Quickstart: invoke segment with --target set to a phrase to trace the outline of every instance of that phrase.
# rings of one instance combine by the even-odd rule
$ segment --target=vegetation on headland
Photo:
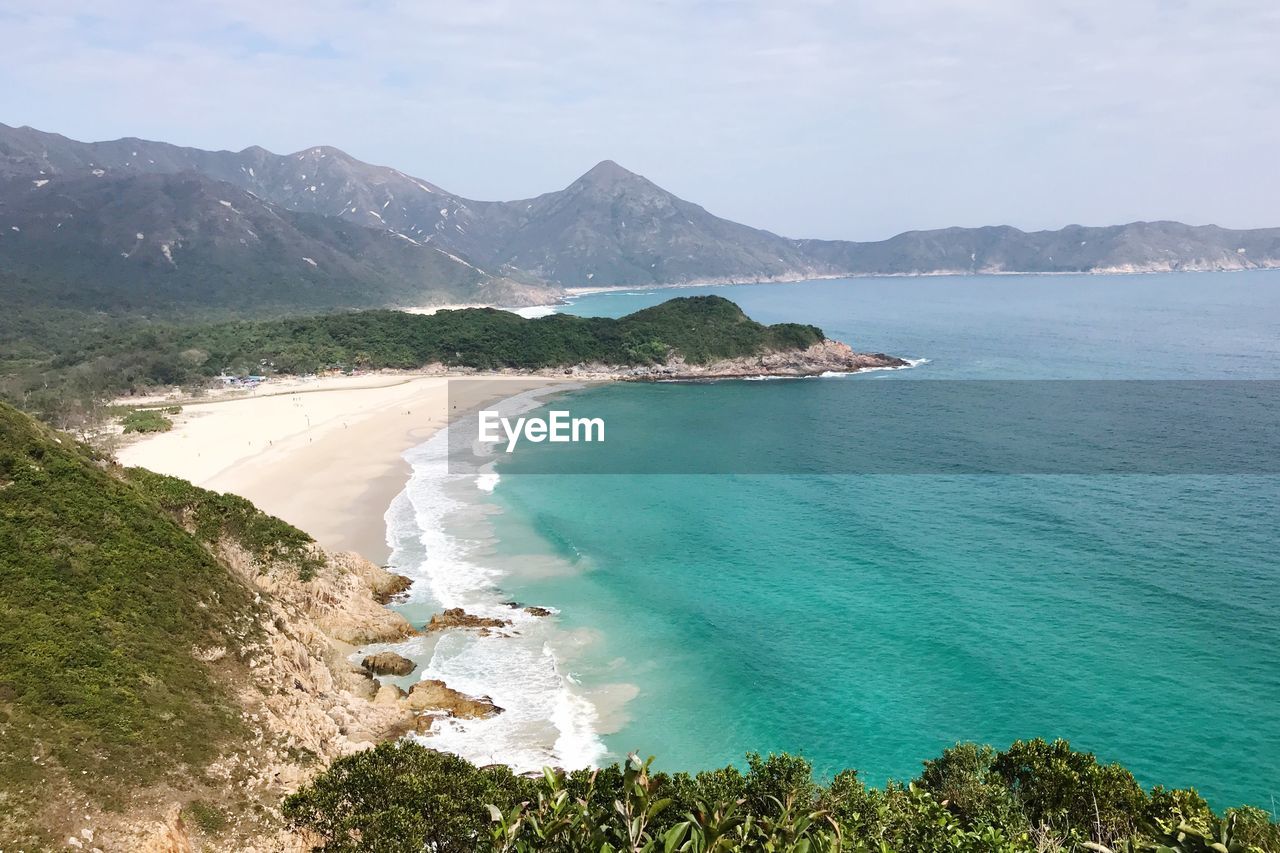
[[[91,449],[0,402],[0,840],[31,839],[37,813],[61,792],[79,790],[108,803],[182,768],[200,768],[240,731],[240,708],[220,683],[239,669],[237,641],[249,642],[255,629],[253,595],[216,556],[214,545],[231,540],[259,561],[284,561],[305,576],[315,567],[310,537],[234,496],[209,492],[177,479],[137,469],[121,469]],[[199,649],[223,650],[201,661]]]
[[[1066,741],[1017,741],[1004,751],[965,742],[926,762],[919,778],[908,784],[890,783],[882,789],[867,787],[852,769],[839,773],[827,784],[815,783],[809,763],[792,755],[748,755],[746,772],[733,766],[699,773],[655,773],[634,754],[621,766],[567,773],[548,770],[539,778],[518,777],[502,765],[479,768],[456,756],[434,752],[412,742],[389,744],[341,759],[284,803],[285,818],[319,836],[325,853],[436,851],[440,853],[509,853],[607,851],[710,853],[714,851],[789,851],[793,853],[962,853],[1040,853],[1044,851],[1169,851],[1173,853],[1280,852],[1280,826],[1260,808],[1235,808],[1216,814],[1193,789],[1144,791],[1126,769],[1071,749]]]
[[[679,297],[621,318],[592,318],[561,314],[532,319],[493,309],[468,309],[419,315],[383,310],[342,313],[303,318],[227,322],[194,326],[155,325],[134,320],[116,325],[96,317],[94,334],[76,333],[15,341],[0,351],[0,364],[7,364],[9,376],[0,383],[0,396],[56,424],[70,427],[100,414],[101,401],[118,394],[173,386],[202,387],[221,374],[306,374],[329,369],[416,369],[432,363],[461,368],[537,370],[589,363],[624,366],[650,365],[678,355],[693,365],[773,351],[804,349],[824,339],[819,327],[797,324],[762,325],[748,318],[737,305],[718,296]]]

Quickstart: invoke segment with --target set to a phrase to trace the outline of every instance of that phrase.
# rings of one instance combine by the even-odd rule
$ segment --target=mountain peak
[[[624,180],[632,180],[642,177],[621,166],[613,160],[606,159],[597,163],[578,180],[593,183],[611,183]]]
[[[293,152],[291,156],[299,160],[306,159],[320,159],[332,156],[343,161],[355,161],[352,157],[344,151],[335,147],[327,145],[320,145],[316,146],[312,146]]]

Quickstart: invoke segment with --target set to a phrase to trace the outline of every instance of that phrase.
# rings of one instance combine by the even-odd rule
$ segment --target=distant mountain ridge
[[[93,306],[109,305],[118,282],[125,282],[132,299],[290,308],[368,307],[453,302],[527,304],[554,299],[561,288],[790,280],[823,276],[1225,270],[1280,267],[1280,228],[1237,230],[1160,221],[1028,233],[1008,226],[913,231],[875,242],[793,239],[725,220],[606,159],[561,191],[509,202],[473,201],[392,168],[370,165],[324,145],[281,156],[255,146],[239,152],[208,151],[131,138],[89,144],[29,128],[0,127],[0,276],[24,280],[28,288],[97,288]],[[184,186],[185,207],[174,195]]]
[[[990,274],[1009,273],[1101,273],[1118,274],[1148,272],[1236,270],[1280,267],[1280,228],[1233,230],[1212,225],[1192,226],[1170,220],[1099,227],[1072,225],[1053,231],[1025,232],[1007,225],[906,232],[884,241],[860,243],[809,240],[799,241],[806,255],[855,275]]]
[[[337,218],[288,210],[263,201],[252,193],[191,171],[168,174],[134,174],[112,179],[68,177],[34,192],[5,193],[13,184],[0,184],[0,221],[8,232],[0,241],[0,271],[21,279],[28,300],[43,297],[60,305],[107,311],[172,311],[189,314],[209,307],[279,312],[357,308],[385,304],[418,304],[436,299],[516,303],[554,298],[554,292],[544,287],[531,288],[487,273],[448,252]]]

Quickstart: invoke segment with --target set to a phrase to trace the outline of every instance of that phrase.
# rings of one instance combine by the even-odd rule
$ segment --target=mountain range
[[[1241,230],[1160,222],[1028,232],[1007,226],[913,231],[875,242],[792,239],[722,219],[606,159],[564,189],[515,202],[469,200],[393,168],[371,165],[325,145],[281,156],[255,146],[239,152],[201,150],[132,138],[88,144],[30,128],[0,125],[0,288],[29,300],[104,310],[287,311],[472,302],[514,305],[553,302],[565,288],[785,280],[827,276],[971,273],[1132,272],[1280,267],[1280,228]]]

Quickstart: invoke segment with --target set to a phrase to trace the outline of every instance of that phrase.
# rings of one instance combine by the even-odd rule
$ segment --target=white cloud
[[[597,160],[609,156],[721,214],[790,234],[873,237],[910,227],[1005,222],[1031,227],[1165,217],[1234,225],[1279,224],[1280,171],[1272,165],[1280,127],[1273,100],[1280,87],[1280,12],[1268,2],[929,0],[707,0],[703,2],[381,2],[216,0],[183,6],[126,0],[106,5],[75,0],[9,0],[0,16],[1,88],[8,93],[3,119],[85,138],[140,135],[207,147],[295,149],[324,142],[477,197],[522,197],[562,186]]]

